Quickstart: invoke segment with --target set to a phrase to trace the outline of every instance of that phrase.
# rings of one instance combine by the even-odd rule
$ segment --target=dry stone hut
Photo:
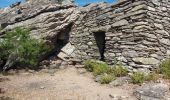
[[[71,44],[75,46],[75,58],[81,59],[82,61],[86,59],[101,59],[111,64],[114,64],[116,60],[116,62],[120,62],[125,65],[132,69],[145,69],[145,68],[149,69],[155,67],[162,60],[170,57],[170,1],[166,0],[121,0],[117,3],[112,5],[104,4],[92,4],[84,8],[80,9],[81,15],[75,23],[70,34],[70,40]]]
[[[170,57],[170,0],[120,0],[115,4],[110,5],[106,3],[89,4],[84,7],[77,7],[73,4],[61,5],[53,3],[48,0],[45,1],[36,3],[29,2],[20,5],[22,9],[20,14],[16,14],[14,13],[17,8],[12,8],[6,12],[0,15],[0,23],[4,30],[12,29],[20,26],[31,27],[33,35],[37,38],[41,35],[45,39],[51,42],[57,49],[59,45],[65,46],[60,50],[63,51],[58,54],[59,58],[66,60],[78,60],[83,61],[89,59],[97,59],[103,60],[111,64],[118,62],[120,62],[125,65],[131,70],[142,69],[150,69],[154,67],[160,63],[160,61]]]

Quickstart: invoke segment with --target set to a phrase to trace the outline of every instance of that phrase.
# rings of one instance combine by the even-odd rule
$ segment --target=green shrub
[[[126,68],[121,65],[116,65],[112,67],[108,70],[109,72],[107,73],[113,73],[116,77],[120,77],[128,75],[128,71],[127,68]]]
[[[131,78],[132,83],[135,84],[141,84],[145,81],[145,77],[144,73],[136,72],[134,73],[130,76]]]
[[[168,59],[164,61],[160,64],[159,68],[160,66],[160,73],[164,75],[162,76],[167,79],[170,79],[170,59]]]
[[[95,66],[96,62],[92,60],[86,60],[84,63],[85,67],[88,71],[93,72],[93,67]]]
[[[7,60],[8,60],[8,58],[11,54],[15,54],[17,57],[14,62],[18,64],[20,66],[24,66],[32,68],[35,68],[38,64],[41,57],[42,56],[49,51],[50,47],[45,44],[45,41],[41,40],[33,39],[30,37],[30,31],[26,29],[22,28],[17,28],[14,30],[6,33],[3,40],[1,41],[0,46],[1,53],[0,55],[0,59]]]
[[[99,63],[95,64],[95,66],[93,68],[93,74],[96,75],[100,75],[107,72],[109,67],[108,66],[106,63]]]
[[[88,71],[93,72],[94,75],[97,76],[95,75],[100,75],[107,72],[109,67],[106,63],[102,62],[98,62],[93,60],[87,60],[87,62],[86,60],[84,64],[85,66],[85,67]]]
[[[152,81],[156,82],[159,78],[159,74],[158,74],[155,72],[150,73],[147,75],[143,75],[145,74],[140,72],[136,72],[134,73],[130,76],[133,84],[141,84],[145,81]]]
[[[114,75],[112,74],[108,74],[104,73],[101,77],[100,82],[102,84],[108,84],[112,81],[116,79]]]
[[[156,82],[159,78],[159,74],[155,73],[157,72],[151,72],[153,73],[149,73],[146,77],[145,75],[145,80],[148,81],[152,81]]]

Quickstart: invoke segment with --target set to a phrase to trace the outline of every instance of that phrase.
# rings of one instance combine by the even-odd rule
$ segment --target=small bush
[[[93,69],[96,64],[96,62],[91,60],[86,60],[84,63],[85,67],[88,71],[93,72]]]
[[[104,73],[101,77],[100,82],[102,84],[108,84],[112,81],[116,79],[114,75],[110,74],[108,74]]]
[[[107,72],[109,67],[108,66],[106,63],[97,63],[99,64],[95,64],[95,66],[93,68],[93,74],[96,75],[100,75]]]
[[[149,73],[145,78],[146,81],[152,81],[156,82],[159,78],[159,74],[155,73],[157,72],[151,72],[153,73]]]
[[[158,74],[155,72],[150,73],[147,75],[143,75],[145,74],[140,72],[136,72],[134,73],[130,76],[133,84],[141,84],[146,81],[151,81],[156,82],[159,78],[159,74]]]
[[[21,66],[33,68],[37,67],[37,66],[42,55],[43,55],[48,52],[50,48],[47,46],[43,40],[32,39],[30,36],[30,31],[26,29],[22,28],[17,28],[14,30],[6,33],[3,40],[1,41],[0,46],[1,53],[0,55],[0,59],[7,61],[9,56],[12,54],[15,56],[15,59],[13,60],[14,64],[18,64],[16,65]]]
[[[97,76],[95,75],[100,75],[107,72],[109,67],[106,63],[102,62],[98,62],[93,60],[87,60],[87,62],[86,60],[84,64],[85,66],[85,67],[88,71],[93,72],[94,75]]]
[[[167,79],[170,79],[170,59],[168,59],[164,61],[160,64],[159,68],[160,66],[160,73],[164,75],[162,76]]]
[[[141,84],[145,81],[145,77],[144,73],[136,72],[134,73],[130,76],[133,84]]]
[[[117,65],[112,67],[108,70],[109,72],[107,73],[113,73],[116,77],[120,77],[125,76],[129,73],[128,72],[127,68],[126,68],[121,65]]]

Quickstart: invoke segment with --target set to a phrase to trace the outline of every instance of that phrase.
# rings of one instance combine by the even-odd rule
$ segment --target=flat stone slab
[[[70,55],[74,52],[75,48],[74,46],[69,43],[68,43],[60,50],[62,51],[68,55]]]
[[[136,57],[138,58],[133,58],[133,61],[137,63],[148,65],[155,65],[159,63],[160,61],[154,58],[148,58],[140,57]]]

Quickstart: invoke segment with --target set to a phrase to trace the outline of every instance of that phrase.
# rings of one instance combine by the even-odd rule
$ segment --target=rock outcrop
[[[75,5],[70,3],[71,4],[63,5],[58,3],[58,2],[46,0],[30,0],[25,3],[11,7],[10,7],[3,9],[0,15],[0,25],[3,29],[0,34],[1,37],[3,37],[3,35],[7,30],[11,30],[17,27],[25,27],[30,29],[32,38],[36,38],[37,39],[41,38],[45,40],[46,40],[49,45],[52,45],[53,49],[51,52],[51,54],[58,52],[64,45],[68,43],[69,37],[69,31],[70,31],[73,24],[78,17],[79,15],[79,11],[77,10]]]

